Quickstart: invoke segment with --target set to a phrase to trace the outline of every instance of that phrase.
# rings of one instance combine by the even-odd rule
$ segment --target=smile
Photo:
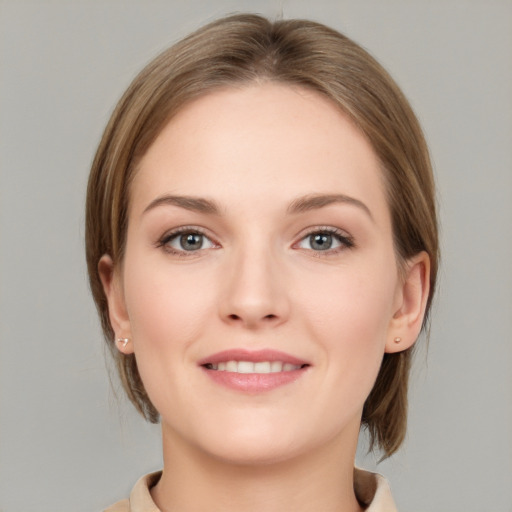
[[[230,360],[230,361],[215,363],[210,363],[204,366],[208,369],[212,370],[245,374],[264,374],[284,372],[288,372],[298,370],[306,365],[299,365],[277,361],[263,361],[259,362],[243,361]]]
[[[203,371],[215,383],[237,392],[253,394],[265,393],[277,388],[288,385],[306,375],[312,367],[310,363],[289,354],[271,349],[258,350],[236,349],[230,349],[206,357],[198,362]]]

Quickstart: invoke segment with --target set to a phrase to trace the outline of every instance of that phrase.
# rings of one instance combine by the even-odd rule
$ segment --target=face
[[[106,286],[112,322],[119,336],[130,338],[130,344],[119,350],[134,351],[145,388],[161,416],[164,439],[226,460],[268,462],[304,454],[320,447],[355,446],[363,405],[374,384],[383,355],[395,338],[404,289],[397,270],[389,211],[380,166],[370,145],[349,120],[325,98],[313,92],[282,85],[266,84],[219,90],[190,103],[169,122],[143,158],[131,186],[126,251],[122,269],[115,269],[110,286]]]

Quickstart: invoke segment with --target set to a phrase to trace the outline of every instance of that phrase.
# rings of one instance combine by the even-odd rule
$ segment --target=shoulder
[[[389,485],[385,478],[379,474],[356,468],[354,470],[354,487],[355,493],[359,501],[365,508],[365,512],[397,512],[396,506],[392,497]]]
[[[129,512],[129,501],[127,498],[116,503],[105,509],[104,510],[103,512]]]
[[[161,471],[146,475],[139,479],[133,488],[130,494],[130,498],[119,501],[104,510],[103,512],[159,512],[159,510],[156,506],[151,497],[150,490],[158,481],[161,475]]]

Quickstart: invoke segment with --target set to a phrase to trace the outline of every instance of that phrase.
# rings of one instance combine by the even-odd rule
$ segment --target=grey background
[[[437,175],[442,226],[443,263],[428,355],[420,348],[413,372],[409,435],[402,452],[377,467],[389,480],[401,511],[452,512],[512,511],[512,314],[512,1],[398,1],[316,0],[278,1],[206,0],[172,1],[47,1],[2,0],[0,10],[0,512],[60,512],[97,510],[125,496],[139,475],[161,467],[159,428],[144,423],[124,400],[116,400],[109,384],[99,328],[87,283],[83,252],[84,191],[90,162],[111,109],[136,72],[158,52],[203,23],[228,12],[248,10],[272,16],[309,17],[334,26],[365,46],[387,67],[409,97],[426,131]],[[374,456],[364,457],[362,448],[359,463],[374,468]]]

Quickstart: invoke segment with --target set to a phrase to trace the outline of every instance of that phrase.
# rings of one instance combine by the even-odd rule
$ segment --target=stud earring
[[[129,342],[129,339],[127,338],[118,338],[117,341],[119,343],[121,343],[123,348],[127,348],[126,347]]]
[[[396,337],[395,339],[394,337],[394,341],[397,345],[398,344],[401,342],[401,338],[400,337]]]

